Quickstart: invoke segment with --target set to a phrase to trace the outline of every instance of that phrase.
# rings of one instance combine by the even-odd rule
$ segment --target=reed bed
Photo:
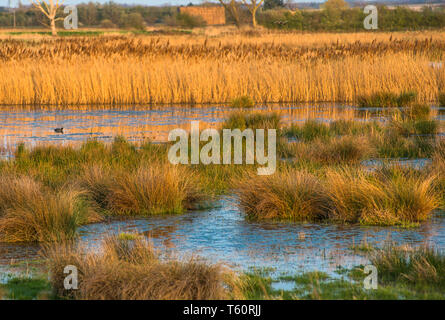
[[[113,300],[181,300],[226,299],[234,297],[240,297],[239,283],[235,275],[219,265],[210,265],[192,258],[184,261],[170,259],[166,261],[159,260],[159,253],[154,250],[149,240],[135,236],[131,240],[116,236],[108,236],[103,242],[101,252],[91,252],[84,254],[80,249],[69,243],[58,246],[46,247],[45,256],[48,260],[50,280],[56,294],[61,297],[68,297],[76,299]],[[78,290],[66,291],[63,285],[66,276],[63,272],[66,265],[75,265],[79,271],[79,277]]]
[[[445,69],[431,66],[431,61],[441,60],[445,42],[438,37],[431,37],[420,40],[415,36],[397,40],[390,38],[388,33],[388,38],[374,41],[350,42],[347,36],[333,35],[330,42],[325,39],[320,45],[300,43],[288,36],[278,37],[275,42],[258,38],[252,40],[245,36],[216,38],[170,37],[146,37],[114,36],[65,39],[43,39],[32,41],[13,39],[0,40],[0,74],[9,76],[0,78],[0,104],[7,105],[163,104],[174,103],[205,104],[210,103],[228,103],[239,97],[250,96],[255,103],[272,102],[304,102],[337,101],[354,102],[361,96],[368,96],[382,92],[397,94],[412,90],[418,92],[418,101],[436,101],[445,83]]]

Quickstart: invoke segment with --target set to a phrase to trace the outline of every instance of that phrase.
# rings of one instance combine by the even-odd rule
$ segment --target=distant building
[[[225,11],[224,7],[220,6],[188,6],[186,7],[179,7],[180,13],[184,13],[193,16],[199,16],[205,21],[207,25],[224,25],[226,22]]]

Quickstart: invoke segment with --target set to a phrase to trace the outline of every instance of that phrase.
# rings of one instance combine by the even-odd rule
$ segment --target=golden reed
[[[209,103],[224,103],[243,95],[251,96],[256,102],[354,102],[359,95],[367,95],[384,91],[398,93],[409,90],[418,91],[418,99],[422,101],[436,101],[440,91],[445,88],[445,68],[430,63],[442,59],[445,51],[445,40],[439,36],[444,33],[432,32],[421,35],[417,33],[385,34],[311,34],[309,39],[307,34],[266,33],[264,37],[245,34],[208,37],[197,35],[155,36],[106,36],[50,39],[46,37],[18,39],[7,38],[0,40],[0,105],[158,104],[179,103],[204,104]]]

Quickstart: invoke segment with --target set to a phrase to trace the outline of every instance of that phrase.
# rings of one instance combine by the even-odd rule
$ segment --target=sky
[[[162,5],[166,4],[175,5],[185,5],[191,2],[195,4],[198,4],[202,2],[201,0],[114,0],[113,2],[125,4],[129,4],[152,5]],[[91,1],[89,0],[65,0],[63,4],[72,4],[85,3]],[[326,0],[294,0],[294,2],[323,2]],[[4,6],[4,7],[8,6],[8,0],[0,0],[0,6]],[[97,2],[101,3],[108,2],[108,0],[91,0],[93,2]],[[21,0],[22,4],[27,4],[31,1],[27,0]],[[18,3],[18,0],[11,0],[12,3]]]

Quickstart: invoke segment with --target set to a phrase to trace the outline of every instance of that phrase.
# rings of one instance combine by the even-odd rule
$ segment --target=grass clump
[[[250,108],[254,107],[255,103],[253,99],[251,97],[243,95],[232,100],[230,106],[233,108]]]
[[[294,124],[287,128],[283,129],[283,134],[289,138],[296,138],[296,139],[308,142],[318,138],[327,138],[330,134],[329,128],[326,124],[313,120],[308,120],[301,126],[300,126]]]
[[[435,177],[423,177],[399,168],[385,169],[369,174],[361,170],[344,168],[339,170],[329,169],[326,174],[326,188],[333,205],[333,209],[329,215],[332,220],[355,223],[359,222],[367,225],[404,225],[421,222],[427,220],[439,205],[438,196],[434,189]]]
[[[441,195],[441,208],[444,209],[445,207],[445,140],[440,140],[435,144],[434,152],[432,158],[432,163],[430,169],[430,174],[435,175],[437,178],[435,187],[437,192]]]
[[[238,205],[250,218],[259,219],[288,219],[302,221],[309,221],[318,220],[326,216],[327,210],[327,206],[328,200],[322,186],[319,182],[316,177],[307,172],[294,170],[287,170],[267,177],[250,175],[249,177],[235,183],[236,193],[239,199]]]
[[[198,182],[195,175],[184,167],[179,167],[166,164],[151,164],[146,167],[142,166],[133,172],[122,172],[113,177],[112,183],[110,186],[110,193],[107,201],[110,209],[120,215],[148,215],[168,213],[182,213],[188,209],[192,209],[201,196],[197,186]]]
[[[409,119],[420,120],[424,120],[429,118],[431,114],[431,108],[429,105],[423,104],[413,104],[413,105],[409,107],[405,110],[403,111],[407,116]]]
[[[326,220],[343,223],[360,223],[366,225],[391,225],[412,226],[427,220],[435,209],[440,206],[440,196],[436,188],[437,177],[433,175],[425,176],[410,170],[395,167],[391,168],[384,168],[371,173],[356,167],[341,167],[339,168],[326,168],[322,177],[318,178],[302,170],[292,169],[285,169],[271,176],[264,177],[251,175],[242,179],[235,184],[235,193],[239,202],[238,206],[251,218],[258,219],[287,219],[303,221]]]
[[[350,164],[359,162],[374,153],[373,148],[365,137],[344,136],[344,137],[335,138],[328,141],[317,140],[308,145],[302,145],[297,157],[313,161],[324,164]]]
[[[135,240],[139,238],[140,236],[141,235],[130,233],[119,233],[117,237],[118,240],[123,241]]]
[[[59,241],[75,238],[77,229],[80,225],[101,220],[100,216],[89,208],[84,199],[84,192],[77,190],[72,187],[67,187],[54,193],[46,187],[29,177],[1,176],[0,181],[0,241],[9,242],[18,242],[27,241],[36,242]]]
[[[438,122],[434,120],[419,120],[414,123],[414,129],[417,134],[422,135],[433,135],[437,134],[439,126]]]
[[[437,249],[430,247],[418,247],[418,248],[390,246],[374,253],[370,258],[372,264],[378,269],[379,275],[379,280],[385,283],[396,283],[401,282],[422,290],[428,290],[432,288],[439,288],[443,290],[445,287],[445,255]]]
[[[358,96],[358,103],[359,107],[379,108],[394,107],[406,107],[413,103],[416,99],[417,95],[415,92],[410,91],[406,91],[397,95],[393,93],[389,92],[385,92],[377,93],[367,96]]]
[[[48,261],[50,276],[50,280],[56,294],[62,297],[69,297],[77,299],[114,300],[161,300],[175,299],[184,300],[207,299],[227,299],[236,293],[235,279],[233,275],[218,265],[211,265],[192,259],[185,261],[170,260],[166,261],[161,261],[149,241],[145,239],[127,240],[119,239],[115,236],[110,236],[104,240],[101,252],[83,254],[71,245],[66,245],[55,247],[48,247],[45,252]],[[65,290],[63,286],[63,279],[67,276],[63,272],[65,265],[74,265],[78,267],[79,273],[79,290],[69,291]]]
[[[273,113],[265,114],[254,112],[249,113],[243,112],[233,112],[229,117],[223,124],[223,129],[239,129],[242,131],[247,128],[254,129],[280,129],[281,118],[278,113]]]
[[[439,102],[439,106],[441,107],[445,107],[445,92],[441,92],[441,94],[440,92],[438,98]]]
[[[155,162],[151,163],[142,164],[134,170],[122,170],[112,173],[110,171],[99,166],[94,166],[86,169],[81,180],[83,184],[89,191],[93,199],[103,208],[109,210],[110,214],[121,215],[150,215],[170,213],[178,214],[195,207],[202,198],[202,196],[196,174],[184,167],[171,165],[167,163],[160,163]]]
[[[350,136],[364,135],[376,131],[380,130],[380,125],[376,122],[360,122],[349,120],[339,119],[341,120],[336,120],[329,123],[325,123],[313,120],[306,120],[303,125],[292,124],[291,126],[282,129],[283,135],[289,138],[295,138],[304,142],[310,142],[318,139],[325,140],[336,137],[349,135]]]
[[[51,298],[51,288],[50,284],[46,279],[40,278],[17,277],[13,277],[8,279],[6,283],[0,285],[0,290],[3,291],[3,298],[0,294],[0,298],[12,299],[13,300],[32,300],[46,298]]]

